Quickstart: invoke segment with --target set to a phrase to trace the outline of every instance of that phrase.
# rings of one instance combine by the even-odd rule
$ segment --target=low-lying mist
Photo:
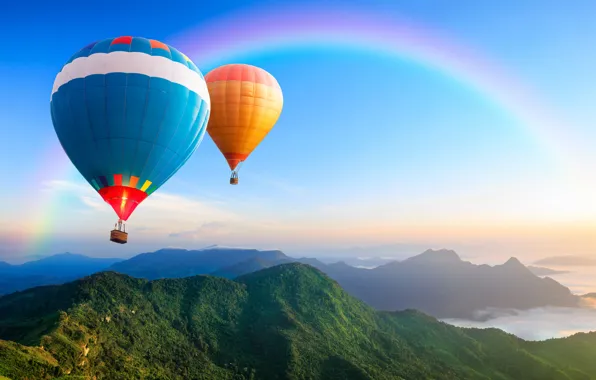
[[[588,299],[583,308],[550,307],[545,307],[522,311],[518,310],[490,309],[479,311],[477,317],[477,321],[457,319],[443,319],[444,322],[457,326],[484,328],[495,327],[526,340],[542,340],[565,337],[581,332],[596,331],[596,302],[590,306]]]

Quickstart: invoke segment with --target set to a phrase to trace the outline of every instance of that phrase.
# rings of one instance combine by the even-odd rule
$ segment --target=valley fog
[[[596,291],[596,266],[553,266],[549,266],[549,268],[562,271],[566,271],[569,273],[556,274],[548,276],[570,289],[574,294],[581,295]]]
[[[486,328],[495,327],[527,340],[543,340],[570,336],[580,332],[596,331],[596,302],[592,302],[591,308],[586,301],[586,308],[582,309],[574,308],[546,307],[523,311],[511,310],[489,310],[483,311],[494,317],[483,322],[460,319],[443,319],[444,322],[457,326],[464,327]],[[596,267],[568,266],[548,266],[551,269],[569,272],[539,277],[550,277],[568,288],[576,295],[582,295],[592,292],[596,292]]]
[[[580,332],[587,332],[596,331],[596,309],[561,308],[559,307],[547,307],[523,311],[491,310],[492,315],[496,317],[484,322],[474,321],[459,319],[443,319],[444,322],[461,327],[488,328],[497,328],[517,336],[526,340],[544,340],[552,338],[560,338],[570,336]]]

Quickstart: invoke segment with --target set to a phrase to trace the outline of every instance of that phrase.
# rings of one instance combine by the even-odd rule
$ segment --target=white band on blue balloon
[[[96,53],[86,57],[81,57],[64,66],[56,78],[52,90],[52,96],[63,85],[75,79],[84,78],[91,75],[103,75],[111,73],[135,73],[163,79],[179,84],[196,93],[207,103],[208,110],[210,107],[210,99],[206,82],[200,75],[183,64],[161,56],[154,56],[140,52],[115,51],[108,53]]]

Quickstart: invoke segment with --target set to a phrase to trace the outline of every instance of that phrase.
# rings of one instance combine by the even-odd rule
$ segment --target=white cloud
[[[221,230],[221,226],[242,220],[240,216],[229,209],[225,203],[206,200],[194,199],[178,195],[163,193],[154,193],[137,208],[134,217],[130,220],[140,227],[146,227],[145,233],[163,233],[164,237],[174,234],[181,234],[186,237],[204,235],[209,232],[213,233]]]
[[[149,235],[153,238],[166,238],[171,235],[179,234],[179,237],[195,239],[199,237],[217,233],[221,234],[225,231],[223,227],[230,223],[239,222],[243,219],[236,213],[230,210],[224,202],[207,199],[195,199],[175,194],[156,192],[146,199],[135,211],[129,220],[129,231],[138,234]],[[81,229],[85,228],[89,232],[99,226],[113,223],[116,217],[110,206],[104,202],[94,189],[86,183],[60,180],[54,180],[42,183],[44,191],[58,194],[65,199],[76,200],[80,203],[75,207],[64,207],[62,211],[63,218],[71,220],[72,224]],[[72,229],[67,232],[72,233]]]
[[[494,318],[484,322],[456,319],[444,319],[443,321],[450,324],[463,327],[468,327],[485,328],[494,327],[515,335],[523,339],[530,340],[545,340],[551,338],[557,338],[569,336],[579,332],[585,332],[596,331],[596,309],[586,308],[543,307],[524,311],[514,310],[487,310],[483,312],[491,314]]]
[[[199,239],[212,238],[215,236],[221,237],[223,235],[228,235],[231,231],[228,225],[220,222],[210,222],[203,224],[197,228],[192,230],[171,233],[168,235],[172,238],[176,238],[196,240]]]
[[[596,309],[596,298],[588,297],[582,297],[580,303],[583,307],[587,308]]]
[[[91,186],[85,183],[81,183],[77,182],[62,180],[50,180],[42,183],[42,191],[63,192],[75,193],[80,194],[94,194],[95,192]]]
[[[84,196],[80,196],[80,200],[86,205],[95,210],[105,211],[110,209],[109,205],[96,197]]]
[[[143,203],[144,208],[148,210],[174,212],[186,212],[191,211],[205,213],[215,213],[219,212],[218,206],[222,206],[224,202],[218,202],[194,199],[178,195],[166,193],[158,193],[156,192],[149,197]]]

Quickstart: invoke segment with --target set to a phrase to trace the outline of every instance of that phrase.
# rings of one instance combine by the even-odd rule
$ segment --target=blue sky
[[[227,165],[208,136],[187,164],[167,183],[138,208],[129,221],[130,243],[122,247],[107,242],[107,232],[117,217],[65,160],[49,117],[49,96],[54,77],[71,54],[94,40],[121,35],[137,35],[173,43],[176,37],[207,23],[224,23],[229,14],[279,10],[289,2],[167,2],[101,2],[21,3],[0,15],[0,31],[7,37],[0,54],[2,137],[0,141],[0,178],[4,179],[0,192],[0,259],[15,261],[65,250],[103,256],[125,256],[166,246],[196,247],[213,244],[282,248],[291,252],[326,252],[352,246],[372,247],[403,243],[417,249],[421,246],[456,248],[483,261],[514,254],[528,258],[557,253],[589,254],[596,246],[590,235],[596,227],[596,201],[593,171],[596,160],[592,148],[596,140],[596,119],[591,102],[596,96],[596,58],[590,39],[596,31],[591,17],[596,9],[589,1],[574,2],[574,6],[553,1],[506,1],[496,4],[462,1],[448,8],[443,1],[350,1],[350,9],[405,20],[435,31],[511,73],[516,85],[531,89],[537,103],[560,119],[557,133],[566,149],[566,158],[555,153],[533,132],[487,94],[436,66],[407,57],[348,45],[336,46],[303,45],[227,54],[225,59],[257,65],[274,74],[284,90],[284,109],[278,124],[242,167],[240,187],[229,186]],[[306,17],[319,11],[318,3],[292,2]],[[184,50],[204,73],[220,62],[200,62]],[[326,1],[326,8],[346,9],[346,1]],[[567,161],[580,163],[573,173]]]

